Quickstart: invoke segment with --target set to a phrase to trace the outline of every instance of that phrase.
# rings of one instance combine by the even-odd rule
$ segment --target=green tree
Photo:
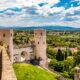
[[[64,59],[64,55],[61,50],[62,49],[58,49],[58,51],[56,55],[56,59],[59,61],[63,61]]]
[[[72,52],[71,52],[70,48],[66,48],[68,55],[68,56],[72,56]]]
[[[50,68],[56,70],[54,71],[62,72],[64,68],[63,69],[64,65],[62,61],[57,61],[56,59],[52,59],[50,63],[49,62],[49,66]]]
[[[57,51],[50,47],[48,47],[47,50],[47,57],[51,59],[56,58],[56,55]]]
[[[65,60],[63,61],[64,65],[64,71],[70,71],[73,66],[73,57],[69,56],[71,57],[69,57]]]
[[[80,51],[78,51],[77,54],[74,55],[74,66],[78,65],[79,63],[80,65]]]
[[[68,55],[67,51],[65,51],[64,58],[67,59]]]
[[[56,59],[52,59],[49,64],[49,67],[52,69],[54,69],[56,65],[58,62]]]

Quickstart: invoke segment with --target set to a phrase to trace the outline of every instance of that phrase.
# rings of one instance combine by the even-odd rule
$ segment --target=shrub
[[[63,61],[64,65],[64,71],[70,71],[70,70],[73,66],[73,57],[68,57],[67,59]]]
[[[47,57],[51,59],[56,58],[56,53],[57,51],[49,47],[47,49]]]
[[[58,51],[56,55],[56,59],[59,61],[63,61],[64,59],[64,55],[60,49],[58,49]]]
[[[77,54],[74,55],[74,66],[78,65],[79,63],[80,65],[80,51],[78,51]]]
[[[63,70],[64,65],[62,61],[59,61],[59,62],[55,59],[53,59],[49,64],[49,66],[50,68],[56,70],[54,71],[62,72]]]

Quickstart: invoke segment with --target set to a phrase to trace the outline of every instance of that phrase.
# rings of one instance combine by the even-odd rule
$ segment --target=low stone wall
[[[3,46],[2,49],[2,76],[1,80],[17,80],[13,69],[12,64],[9,58],[5,48]]]

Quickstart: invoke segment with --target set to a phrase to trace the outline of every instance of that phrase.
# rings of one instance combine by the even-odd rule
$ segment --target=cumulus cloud
[[[66,10],[65,6],[54,6],[58,3],[60,3],[60,0],[2,0],[4,1],[0,1],[0,26],[32,26],[36,25],[34,26],[39,25],[61,25],[66,26],[79,27],[80,25],[80,6],[78,6],[74,7],[72,3],[72,6],[67,9]],[[76,0],[79,2],[80,2],[80,0]],[[70,0],[72,1],[74,0]]]

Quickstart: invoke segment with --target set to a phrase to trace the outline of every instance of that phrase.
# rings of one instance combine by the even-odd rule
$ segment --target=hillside
[[[32,65],[28,64],[14,64],[13,67],[17,77],[17,80],[58,80],[54,77],[58,76],[54,73],[53,74],[48,72],[47,71]]]
[[[52,26],[53,25],[49,26],[51,25],[47,26],[29,26],[31,27],[27,26],[29,27],[20,26],[16,26],[8,27],[4,27],[0,26],[0,29],[7,29],[5,28],[9,29],[13,29],[16,30],[14,29],[21,30],[31,30],[40,29],[51,30],[64,31],[80,31],[80,28],[76,28],[68,26],[56,26],[58,25]]]

